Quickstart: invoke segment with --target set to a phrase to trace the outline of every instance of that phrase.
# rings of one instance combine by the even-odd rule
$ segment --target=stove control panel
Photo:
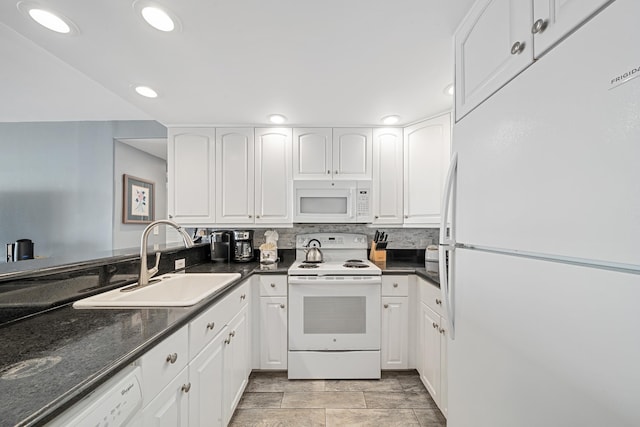
[[[360,234],[348,234],[338,233],[334,234],[328,233],[318,233],[312,234],[298,235],[296,241],[296,248],[306,248],[310,241],[316,240],[320,242],[320,246],[315,242],[313,242],[312,246],[316,246],[322,249],[359,249],[364,246],[366,249],[367,242],[366,235]]]

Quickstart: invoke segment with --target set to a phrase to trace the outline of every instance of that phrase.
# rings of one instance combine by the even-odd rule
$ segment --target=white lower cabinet
[[[442,304],[440,289],[421,278],[417,278],[419,296],[418,309],[418,331],[416,367],[423,383],[444,415],[447,416],[447,333],[446,329],[447,319]]]
[[[227,426],[246,386],[251,369],[250,320],[249,308],[250,294],[249,280],[246,280],[184,327],[160,343],[140,358],[137,363],[141,366],[143,395],[142,426],[189,426],[194,427],[207,426]]]
[[[259,279],[260,281],[260,305],[259,309],[260,323],[260,361],[259,368],[263,370],[287,370],[288,345],[287,310],[287,275],[261,275]]]
[[[189,369],[185,368],[143,409],[142,418],[143,426],[160,426],[185,427],[196,424],[190,424],[189,415],[189,398],[188,394],[189,380]]]
[[[408,286],[408,276],[389,276],[383,275],[382,280],[382,312],[381,319],[382,323],[381,332],[381,369],[408,369],[409,334],[409,309]]]

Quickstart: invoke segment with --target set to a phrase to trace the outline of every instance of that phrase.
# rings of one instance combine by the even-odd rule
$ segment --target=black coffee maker
[[[11,262],[25,260],[34,258],[34,243],[29,239],[20,239],[15,242],[7,244],[7,262]]]

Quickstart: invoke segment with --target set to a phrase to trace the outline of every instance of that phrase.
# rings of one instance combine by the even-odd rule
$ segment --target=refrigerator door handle
[[[439,266],[440,284],[442,295],[445,305],[450,339],[455,339],[454,318],[454,308],[451,299],[451,291],[453,283],[448,280],[452,277],[449,274],[448,267],[453,265],[453,260],[456,246],[454,222],[452,217],[449,229],[449,234],[447,237],[447,222],[449,215],[449,206],[455,202],[452,200],[453,192],[453,188],[457,173],[457,153],[453,153],[445,184],[442,202],[442,208],[440,230],[440,241]],[[447,262],[448,258],[450,262]]]

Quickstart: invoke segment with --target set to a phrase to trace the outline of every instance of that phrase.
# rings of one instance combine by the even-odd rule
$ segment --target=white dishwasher
[[[140,411],[142,404],[141,369],[137,366],[129,366],[100,386],[82,400],[48,424],[47,427],[72,427],[77,426],[106,427],[131,426],[140,424]]]

